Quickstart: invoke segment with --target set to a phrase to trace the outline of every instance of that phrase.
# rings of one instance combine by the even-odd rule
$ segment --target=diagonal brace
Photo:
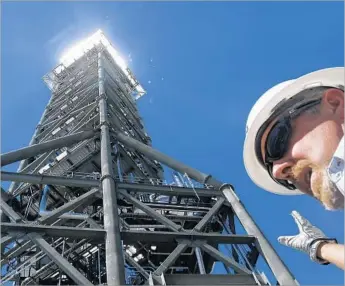
[[[205,226],[209,221],[218,211],[222,206],[225,200],[224,198],[220,197],[218,200],[209,211],[202,219],[194,228],[193,231],[202,231]]]
[[[197,247],[201,248],[210,255],[220,261],[223,262],[226,266],[231,267],[239,273],[252,275],[252,272],[231,258],[227,256],[222,253],[217,249],[210,245],[204,242],[200,241],[196,241],[192,243]]]
[[[123,190],[119,190],[122,196],[123,196],[137,207],[142,210],[149,215],[154,218],[161,223],[165,225],[174,231],[178,232],[179,231],[183,229],[182,226],[179,225],[173,222],[162,215],[158,213],[151,208],[146,205],[135,198]]]
[[[149,275],[144,268],[142,268],[140,264],[135,261],[132,257],[125,252],[124,255],[125,253],[125,258],[130,265],[134,267],[143,275],[145,279],[148,279],[149,277]]]
[[[188,241],[183,241],[182,243],[178,244],[178,245],[174,250],[163,262],[154,272],[154,276],[159,276],[167,270],[176,260],[181,254],[188,246],[190,242]],[[191,232],[195,231],[199,231],[202,230],[215,213],[222,205],[224,203],[224,199],[223,198],[219,198],[217,202],[211,209],[204,217],[193,229]]]
[[[186,249],[189,245],[190,242],[188,241],[182,241],[173,251],[163,262],[154,272],[154,276],[159,276],[165,272],[177,259]]]
[[[49,224],[53,222],[59,217],[63,214],[76,208],[83,204],[85,202],[92,199],[93,198],[95,199],[97,194],[99,194],[99,190],[95,188],[88,192],[72,200],[58,208],[52,211],[47,215],[45,215],[41,217],[37,220],[40,224]]]

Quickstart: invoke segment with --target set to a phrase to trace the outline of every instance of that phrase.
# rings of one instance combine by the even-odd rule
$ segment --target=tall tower
[[[151,139],[146,132],[135,102],[146,93],[103,33],[99,31],[89,38],[75,46],[61,59],[61,63],[43,78],[52,94],[28,147],[1,155],[1,166],[22,160],[17,173],[1,172],[2,180],[13,182],[8,192],[2,190],[1,201],[1,250],[2,282],[13,281],[21,285],[80,285],[126,285],[269,285],[266,276],[257,270],[256,263],[260,255],[264,258],[280,285],[297,285],[296,281],[245,209],[231,185],[221,183],[214,178],[173,159],[152,148]],[[212,271],[217,261],[223,263],[228,275],[213,275]],[[235,222],[237,218],[246,232],[243,236],[236,234]],[[228,253],[218,250],[224,245]]]

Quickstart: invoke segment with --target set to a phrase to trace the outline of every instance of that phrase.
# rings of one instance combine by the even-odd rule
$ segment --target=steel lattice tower
[[[52,94],[28,147],[1,155],[1,167],[21,160],[20,166],[17,173],[1,172],[2,181],[13,181],[8,193],[2,190],[1,199],[1,250],[2,282],[13,281],[21,285],[81,285],[103,284],[114,285],[268,285],[267,277],[255,268],[259,254],[264,258],[280,285],[294,285],[298,284],[248,213],[229,184],[224,184],[153,149],[150,138],[146,132],[136,106],[136,100],[146,93],[100,30],[94,35],[72,49],[56,68],[43,77]],[[211,275],[215,261],[223,262],[228,275]],[[246,234],[236,235],[235,219],[239,220]],[[229,255],[219,250],[219,245],[228,245]]]

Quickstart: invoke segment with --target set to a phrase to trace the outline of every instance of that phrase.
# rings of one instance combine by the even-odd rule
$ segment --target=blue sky
[[[31,136],[50,95],[41,78],[56,65],[61,53],[74,42],[101,28],[127,60],[133,71],[148,93],[137,103],[149,134],[152,138],[154,147],[206,173],[211,173],[217,178],[234,185],[239,196],[255,220],[297,279],[302,285],[315,284],[339,285],[344,283],[344,273],[333,266],[320,266],[311,262],[306,255],[280,245],[277,241],[278,236],[298,233],[290,213],[294,208],[328,234],[343,243],[344,231],[344,212],[326,212],[317,202],[305,197],[283,197],[267,193],[255,186],[245,172],[242,155],[246,118],[254,102],[264,91],[279,82],[322,68],[344,65],[344,8],[342,2],[281,2],[161,3],[138,3],[104,2],[98,3],[80,2],[26,3],[19,2],[2,4],[2,34],[1,57],[2,62],[1,147],[3,152],[26,146],[30,140]],[[5,169],[15,171],[17,166],[13,165]]]

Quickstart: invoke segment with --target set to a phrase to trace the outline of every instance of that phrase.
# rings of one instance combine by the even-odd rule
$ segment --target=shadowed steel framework
[[[241,202],[230,184],[225,184],[152,148],[151,139],[146,132],[135,102],[146,93],[103,33],[99,31],[70,50],[55,69],[43,77],[52,93],[28,147],[1,155],[1,166],[21,161],[17,173],[1,171],[1,180],[12,182],[8,191],[1,192],[1,249],[2,283],[13,281],[19,285],[100,285],[271,285],[266,276],[256,268],[258,258],[262,256],[280,285],[299,285],[253,220]],[[211,274],[216,262],[223,264],[227,274],[221,275]],[[236,220],[245,234],[237,234]]]

